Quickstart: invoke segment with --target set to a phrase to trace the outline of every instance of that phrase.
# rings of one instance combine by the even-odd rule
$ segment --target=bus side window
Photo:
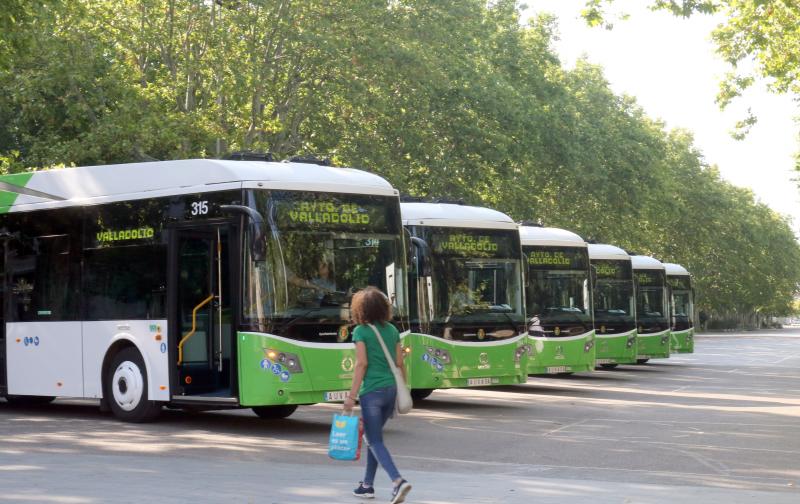
[[[85,217],[83,294],[86,320],[143,319],[166,318],[166,279],[167,249],[165,236],[159,226],[162,209],[158,200],[117,203],[85,209]]]
[[[10,305],[9,321],[69,321],[78,319],[78,307],[76,291],[79,277],[79,225],[75,225],[71,212],[62,211],[47,215],[37,214],[35,220],[26,215],[10,217],[10,234],[7,244],[6,265],[9,283]]]

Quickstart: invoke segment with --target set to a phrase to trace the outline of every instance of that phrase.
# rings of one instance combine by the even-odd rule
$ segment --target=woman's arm
[[[355,404],[355,398],[357,395],[362,383],[367,369],[368,363],[366,347],[364,341],[359,341],[355,343],[356,351],[356,359],[354,371],[353,380],[348,398],[344,402],[344,411],[349,414],[352,410]]]
[[[403,378],[406,383],[408,382],[406,372],[404,365],[404,353],[402,343],[398,341],[396,351],[396,363],[397,367],[402,371]]]

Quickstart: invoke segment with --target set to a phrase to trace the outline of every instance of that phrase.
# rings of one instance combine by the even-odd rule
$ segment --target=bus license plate
[[[340,401],[344,401],[349,395],[349,391],[336,391],[332,392],[325,392],[325,402]]]
[[[596,364],[613,364],[616,362],[612,359],[596,359]]]
[[[563,373],[567,372],[567,367],[565,366],[555,366],[551,367],[547,367],[545,371],[549,374],[556,374]]]
[[[467,385],[470,386],[483,386],[492,385],[492,379],[489,377],[485,378],[469,378],[468,381]]]

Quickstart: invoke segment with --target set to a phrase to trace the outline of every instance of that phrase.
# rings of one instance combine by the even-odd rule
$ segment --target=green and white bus
[[[444,388],[525,383],[527,353],[522,278],[522,260],[518,226],[508,215],[486,208],[444,203],[402,202],[401,207],[403,223],[410,235],[412,260],[409,265],[409,307],[412,332],[402,339],[409,356],[406,360],[409,383],[414,396],[419,399],[427,397],[433,389]]]
[[[622,249],[609,244],[588,244],[588,251],[593,277],[593,302],[594,326],[596,333],[596,363],[600,368],[611,369],[621,364],[636,364],[637,355],[636,306],[633,274],[630,255]]]
[[[642,364],[653,358],[668,358],[670,354],[670,332],[669,305],[665,267],[660,261],[648,256],[632,255],[631,259],[636,289],[637,357],[637,363]]]
[[[664,263],[669,291],[671,323],[671,353],[694,353],[694,292],[690,272],[680,265],[672,263]]]
[[[310,164],[200,159],[72,168],[0,177],[0,265],[2,272],[0,340],[0,393],[12,401],[51,400],[55,397],[96,398],[122,420],[143,421],[155,417],[163,405],[200,409],[251,408],[262,417],[286,417],[302,404],[344,400],[351,383],[355,350],[350,338],[349,299],[353,290],[376,284],[392,297],[399,326],[406,320],[405,259],[398,193],[386,180],[363,171]]]
[[[526,301],[529,335],[528,340],[532,350],[527,369],[528,375],[543,374],[561,374],[595,370],[595,331],[593,325],[591,293],[592,288],[588,250],[586,242],[576,234],[562,229],[526,226],[521,226],[520,231],[521,242],[526,264]]]

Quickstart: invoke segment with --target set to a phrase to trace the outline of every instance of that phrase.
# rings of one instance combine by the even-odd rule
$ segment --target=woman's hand
[[[350,414],[351,414],[355,405],[355,401],[352,397],[348,396],[345,400],[344,402],[343,409],[345,413]]]

